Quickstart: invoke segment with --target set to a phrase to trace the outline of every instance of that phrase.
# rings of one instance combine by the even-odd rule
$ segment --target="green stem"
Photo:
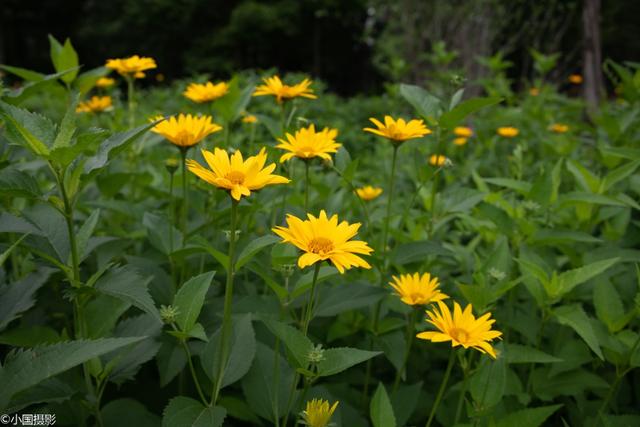
[[[456,410],[454,425],[458,424],[460,417],[462,413],[462,409],[466,392],[468,386],[469,372],[471,361],[472,355],[475,353],[471,353],[464,366],[463,373],[463,383]]]
[[[397,371],[393,387],[393,393],[396,392],[402,377],[404,374],[413,342],[414,340],[414,336],[415,326],[417,314],[417,309],[412,307],[412,311],[407,320],[406,341],[405,353],[404,355],[403,362],[400,369]]]
[[[386,270],[387,243],[389,226],[394,190],[397,155],[399,145],[395,144],[393,146],[392,163],[388,197],[386,209],[386,213],[383,231],[381,256],[382,256],[381,282],[383,283]]]
[[[436,198],[437,189],[440,182],[440,174],[435,174],[432,185],[430,200],[431,213],[431,217],[428,228],[428,234],[431,235],[434,225],[435,220]],[[443,149],[443,140],[441,137],[439,128],[437,128],[435,133],[437,145],[437,151],[436,156],[441,156]]]
[[[180,148],[181,157],[182,163],[182,186],[183,204],[181,214],[181,229],[183,237],[182,248],[184,248],[186,243],[187,237],[187,227],[188,205],[187,177],[186,170],[186,162],[187,148]]]
[[[305,166],[305,193],[304,206],[305,212],[308,212],[308,208],[309,188],[309,171],[310,167],[309,160],[304,160]]]
[[[190,370],[195,385],[200,398],[204,405],[209,405],[209,404],[203,392],[198,379],[192,359],[190,351],[188,345],[184,339],[180,339],[181,344],[185,352]]]
[[[602,421],[604,425],[604,413],[608,406],[610,401],[618,387],[624,375],[620,375],[616,371],[616,379],[613,384],[610,388],[603,402],[598,411],[597,419]]]
[[[314,300],[314,296],[316,288],[317,281],[319,274],[321,263],[317,262],[315,266],[309,297],[306,308],[303,326],[303,332],[306,337],[308,334],[308,330],[309,324],[313,316],[312,315]]]
[[[229,121],[225,121],[224,130],[224,145],[225,149],[228,149],[229,147],[230,127],[230,123]]]
[[[135,124],[135,111],[134,88],[134,78],[131,76],[126,78],[127,83],[128,113],[128,120],[129,128],[132,129]]]
[[[433,406],[426,424],[426,427],[430,427],[434,418],[442,398],[450,376],[455,359],[455,349],[452,349],[450,355],[447,367],[441,384],[437,394],[436,399]]]
[[[169,259],[169,263],[172,281],[173,291],[176,292],[177,288],[177,282],[174,262],[171,256],[173,252],[174,248],[174,239],[173,226],[175,223],[174,196],[173,192],[174,186],[174,173],[170,171],[169,196],[169,219],[171,225],[169,231],[169,242],[170,248]]]
[[[228,267],[225,290],[222,330],[220,340],[220,350],[218,360],[217,374],[212,395],[211,404],[215,404],[219,396],[227,361],[229,351],[228,347],[232,323],[231,315],[233,294],[234,259],[238,201],[231,199],[231,221],[229,239]]]

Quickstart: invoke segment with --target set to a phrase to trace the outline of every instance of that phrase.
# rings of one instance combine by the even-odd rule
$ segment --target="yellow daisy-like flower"
[[[316,95],[313,94],[313,90],[309,87],[312,83],[312,81],[306,78],[301,82],[292,86],[287,85],[282,82],[278,75],[262,79],[265,84],[264,84],[257,87],[252,96],[257,96],[272,95],[276,97],[276,101],[279,103],[298,97],[303,97],[311,99],[317,99]]]
[[[497,130],[497,134],[503,137],[510,138],[516,137],[519,133],[518,129],[514,127],[499,127]]]
[[[204,103],[213,101],[227,94],[229,90],[229,85],[225,82],[221,82],[214,84],[210,82],[206,82],[205,84],[193,83],[189,84],[187,88],[183,93],[185,97],[197,103]]]
[[[400,277],[392,276],[394,282],[388,282],[395,290],[402,301],[408,305],[425,305],[449,298],[449,296],[439,291],[439,283],[438,278],[427,273],[422,274],[414,273],[413,275],[409,274],[400,275]]]
[[[319,157],[326,160],[331,160],[330,153],[336,153],[341,144],[334,141],[338,134],[338,129],[330,129],[325,127],[322,131],[316,132],[315,127],[312,123],[308,128],[302,128],[295,132],[295,136],[286,132],[286,140],[278,138],[280,144],[275,147],[289,151],[280,157],[280,162],[282,163],[294,157],[305,159],[310,159],[314,157]]]
[[[111,86],[115,84],[115,79],[107,77],[101,77],[96,81],[95,86],[101,88],[106,88]]]
[[[264,167],[267,158],[264,146],[259,153],[244,160],[241,152],[237,151],[230,157],[225,150],[215,148],[213,152],[202,150],[202,154],[210,169],[201,166],[196,160],[187,159],[187,166],[190,171],[205,181],[215,186],[229,191],[232,198],[238,201],[244,196],[249,196],[251,192],[259,190],[268,185],[285,184],[290,182],[288,178],[271,174],[276,167],[274,163]]]
[[[468,127],[464,127],[460,126],[461,127],[455,127],[453,132],[457,137],[461,137],[468,138],[472,136],[473,136],[473,131],[472,129]]]
[[[393,142],[400,143],[410,139],[420,138],[431,133],[431,130],[425,126],[423,120],[414,119],[407,122],[401,118],[395,120],[390,116],[384,116],[384,124],[375,118],[370,118],[370,121],[376,125],[377,129],[371,128],[365,128],[362,130],[387,138]]]
[[[367,186],[356,189],[356,193],[361,199],[366,201],[370,201],[376,198],[382,194],[383,189],[378,187],[373,187],[367,184]]]
[[[472,312],[472,304],[467,305],[463,311],[458,303],[454,301],[454,307],[453,316],[449,308],[441,301],[437,302],[439,310],[435,309],[427,312],[430,319],[426,320],[439,330],[417,333],[418,338],[432,341],[433,342],[441,342],[452,341],[452,348],[461,345],[465,348],[471,347],[483,353],[489,354],[492,358],[496,359],[496,353],[489,341],[500,337],[502,333],[491,329],[494,319],[490,319],[492,313],[487,313],[476,319]]]
[[[538,88],[536,87],[531,87],[529,90],[529,94],[534,97],[539,95],[540,92]]]
[[[339,402],[337,400],[331,407],[328,401],[320,399],[314,399],[307,402],[305,410],[302,413],[302,423],[309,427],[327,427],[333,414],[337,407]]]
[[[242,121],[244,123],[253,124],[258,122],[258,120],[256,116],[251,114],[247,114],[243,116]]]
[[[565,133],[569,130],[569,126],[565,124],[558,123],[554,123],[550,128],[551,131],[555,133]]]
[[[571,74],[570,76],[569,74],[568,81],[571,83],[577,85],[581,84],[583,81],[583,77],[579,74]]]
[[[95,113],[113,110],[112,99],[110,96],[93,96],[87,101],[81,102],[77,105],[76,110],[77,113]]]
[[[127,58],[115,59],[108,59],[105,66],[116,71],[123,76],[127,77],[132,76],[135,78],[141,78],[145,77],[144,71],[157,68],[155,60],[149,57],[142,57],[135,55]]]
[[[198,143],[207,136],[223,129],[220,125],[213,123],[211,116],[194,116],[190,114],[185,115],[181,113],[177,117],[173,116],[159,123],[150,130],[161,135],[178,147],[190,147]],[[150,120],[153,121],[163,118],[157,117]]]
[[[338,216],[334,215],[328,219],[326,211],[322,210],[317,218],[311,214],[307,214],[308,219],[304,221],[292,215],[287,215],[287,227],[277,226],[271,230],[283,239],[282,243],[291,243],[305,252],[298,260],[298,265],[301,269],[327,259],[341,274],[352,267],[372,268],[367,262],[356,254],[368,255],[373,251],[365,241],[349,240],[357,234],[360,223],[350,224],[345,221],[338,223]]]
[[[453,140],[454,145],[461,146],[465,145],[468,141],[468,139],[464,137],[458,137]]]
[[[429,157],[429,163],[433,166],[437,166],[439,167],[444,166],[447,161],[447,158],[443,155],[438,155],[434,154]]]

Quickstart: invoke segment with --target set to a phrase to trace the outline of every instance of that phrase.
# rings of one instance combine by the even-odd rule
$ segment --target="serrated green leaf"
[[[157,427],[161,422],[160,417],[152,413],[141,403],[135,400],[128,398],[123,398],[110,401],[101,409],[102,423],[104,427],[120,427],[124,426],[147,427]]]
[[[574,269],[562,273],[558,275],[559,290],[562,295],[569,292],[579,285],[600,274],[608,269],[618,262],[620,258],[613,258],[599,261]]]
[[[60,77],[67,84],[71,83],[76,77],[78,72],[77,68],[79,64],[78,56],[69,39],[66,39],[64,45],[61,45],[53,36],[49,35],[50,49],[50,56],[55,69],[58,72],[71,69],[76,69],[75,71]]]
[[[9,167],[4,169],[0,170],[0,194],[17,197],[34,198],[41,198],[41,192],[38,184],[35,178],[31,175],[25,172],[11,167]]]
[[[11,321],[17,318],[19,314],[31,308],[36,302],[34,296],[38,289],[44,285],[49,277],[53,273],[53,269],[42,268],[30,274],[18,281],[8,285],[0,286],[0,331],[4,329]]]
[[[178,314],[176,320],[178,325],[182,331],[189,332],[195,324],[203,306],[205,297],[216,271],[211,271],[192,278],[181,286],[174,298],[173,306],[178,309]]]
[[[266,235],[253,240],[243,248],[238,257],[235,266],[235,271],[237,271],[243,266],[249,262],[252,258],[264,248],[268,246],[272,245],[280,241],[281,239],[274,235]]]
[[[102,293],[116,297],[128,302],[160,320],[160,316],[156,307],[148,291],[148,285],[152,278],[142,278],[135,269],[129,266],[124,266],[113,269],[100,278],[95,284],[95,288]]]
[[[383,353],[379,351],[367,351],[354,348],[344,347],[324,350],[324,359],[317,364],[318,376],[322,377],[334,375],[343,371],[353,366],[361,363]]]
[[[507,414],[507,415],[497,420],[496,427],[511,427],[516,425],[520,427],[537,427],[542,426],[546,419],[564,405],[559,404],[557,405],[553,405],[534,408],[527,408]]]
[[[261,320],[273,334],[281,340],[289,351],[295,362],[295,368],[306,368],[309,362],[307,357],[312,349],[313,345],[312,341],[303,334],[302,332],[295,328],[286,324],[274,320],[266,319]]]
[[[599,358],[604,360],[604,357],[600,348],[600,345],[590,323],[589,318],[579,303],[557,307],[553,312],[558,322],[563,325],[571,327],[586,343]]]
[[[501,102],[503,99],[499,97],[488,97],[486,98],[473,98],[462,102],[450,111],[444,113],[440,116],[439,125],[444,128],[451,129],[457,125],[469,115],[481,109]]]
[[[182,396],[172,398],[163,412],[162,427],[221,427],[226,416],[226,410],[219,406],[212,407],[204,405],[196,400]]]
[[[8,140],[13,143],[27,147],[35,154],[46,158],[49,153],[49,147],[53,142],[55,135],[55,126],[51,121],[43,116],[33,113],[21,108],[10,105],[0,100],[0,112],[5,119],[7,127],[6,135]]]
[[[518,344],[509,344],[505,343],[505,356],[509,364],[530,363],[555,363],[562,362],[563,360],[532,347]]]
[[[497,360],[490,360],[485,357],[476,373],[470,378],[469,390],[478,409],[486,409],[492,407],[500,402],[504,396],[506,384],[506,359],[500,356]]]
[[[371,400],[370,407],[370,417],[374,427],[394,427],[397,425],[392,406],[385,388],[383,384],[379,383],[377,388]]]
[[[424,89],[418,86],[406,84],[400,84],[399,93],[406,101],[414,107],[418,114],[425,118],[437,118],[441,114],[442,107],[440,99],[432,95]]]
[[[24,240],[28,235],[27,233],[19,238],[6,250],[1,254],[0,255],[0,268],[9,257],[15,248],[19,246],[23,239]]]
[[[616,333],[625,326],[624,320],[628,316],[625,316],[624,306],[615,286],[608,281],[601,281],[593,286],[593,302],[596,312],[597,317],[606,325],[610,333]]]

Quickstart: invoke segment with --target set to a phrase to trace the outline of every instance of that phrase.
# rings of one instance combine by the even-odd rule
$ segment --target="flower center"
[[[449,331],[449,335],[457,341],[461,343],[465,343],[469,340],[469,335],[467,331],[461,328],[453,328]]]
[[[323,255],[333,250],[334,246],[333,242],[327,238],[321,237],[316,237],[309,242],[308,247],[309,251],[313,253]]]
[[[225,175],[225,178],[233,183],[234,185],[238,185],[243,183],[245,178],[245,174],[239,171],[231,171]]]

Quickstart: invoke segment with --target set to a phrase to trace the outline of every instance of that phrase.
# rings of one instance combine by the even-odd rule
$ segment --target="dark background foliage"
[[[488,56],[500,51],[515,65],[509,72],[512,77],[528,77],[532,71],[529,48],[535,48],[544,53],[562,52],[558,73],[580,71],[582,32],[580,22],[581,0],[487,0],[469,1],[403,0],[395,2],[374,0],[2,0],[0,11],[0,62],[50,72],[47,35],[51,33],[59,39],[70,37],[87,68],[101,65],[106,58],[140,54],[157,58],[160,72],[169,79],[205,72],[216,78],[227,78],[234,70],[251,68],[262,69],[276,67],[282,71],[303,71],[326,81],[332,90],[342,94],[350,94],[377,91],[387,78],[418,82],[428,79],[434,64],[427,55],[435,41],[442,40],[458,54],[451,65],[459,67],[462,74],[469,78],[482,77],[482,69],[475,60],[478,55]],[[640,2],[633,0],[608,0],[601,3],[603,58],[618,60],[640,60],[640,45],[637,41]]]

